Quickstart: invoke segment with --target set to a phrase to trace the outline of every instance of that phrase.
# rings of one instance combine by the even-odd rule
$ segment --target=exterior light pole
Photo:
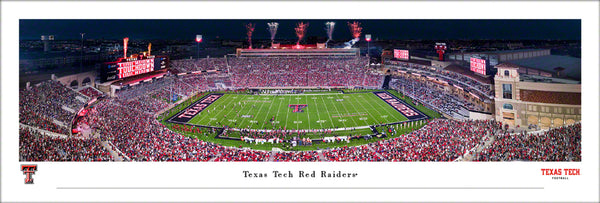
[[[197,49],[197,59],[199,59],[199,45],[202,41],[202,35],[196,35]]]
[[[83,62],[83,49],[84,49],[83,45],[83,41],[84,35],[87,33],[80,33],[81,37],[81,43],[80,58],[80,72],[83,72],[82,64]]]
[[[370,68],[370,53],[369,55],[370,48],[371,34],[367,34],[365,35],[365,39],[367,42],[368,46],[367,50],[367,54],[366,54],[368,58],[368,64]]]

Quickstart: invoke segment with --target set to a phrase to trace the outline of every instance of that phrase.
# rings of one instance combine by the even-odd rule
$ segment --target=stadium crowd
[[[247,149],[240,149],[236,148],[224,147],[220,147],[224,149],[223,150],[220,154],[214,161],[219,162],[228,161],[226,162],[235,161],[267,161],[270,154],[270,152]]]
[[[395,76],[393,80],[390,81],[390,87],[423,103],[427,104],[435,109],[448,115],[452,115],[455,113],[460,112],[463,107],[473,110],[482,111],[483,107],[470,103],[469,101],[462,97],[446,93],[441,86],[435,83],[422,81],[403,75]]]
[[[121,105],[116,104],[114,100],[110,100],[102,102],[95,106],[88,114],[84,122],[88,123],[93,130],[99,133],[103,138],[113,143],[122,152],[124,156],[130,160],[139,161],[208,161],[222,150],[214,144],[204,142],[175,133],[156,121],[153,116],[141,113],[137,110],[128,108]]]
[[[410,63],[397,61],[386,60],[386,63],[399,66],[404,68],[408,70],[412,69],[428,73],[432,75],[436,75],[451,81],[456,81],[454,83],[458,85],[462,88],[470,92],[479,92],[484,93],[479,95],[482,98],[488,98],[494,96],[494,92],[490,84],[485,84],[470,77],[457,73],[449,71],[441,70],[424,65]]]
[[[318,152],[314,151],[298,151],[294,152],[278,152],[273,155],[274,156],[273,161],[276,162],[296,162],[300,161],[305,162],[315,162],[320,161],[319,157]]]
[[[489,120],[482,120],[474,121],[470,120],[464,121],[459,121],[443,119],[436,119],[431,121],[424,127],[411,133],[394,138],[369,144],[376,152],[380,154],[388,161],[452,161],[463,155],[468,151],[472,149],[479,144],[483,144],[482,138],[487,135],[492,135],[498,132],[501,128],[501,123]]]
[[[232,58],[228,60],[230,67],[232,80],[235,87],[288,87],[309,86],[313,87],[336,86],[360,86],[381,87],[383,81],[383,77],[379,75],[369,73],[365,67],[367,64],[367,59],[363,57],[347,58],[332,57],[313,58],[291,57],[265,57],[261,58]]]
[[[88,100],[78,93],[56,81],[49,80],[33,86],[29,89],[24,89],[20,90],[19,99],[19,122],[28,125],[53,132],[64,134],[69,134],[69,126],[77,111],[81,109]]]
[[[362,57],[350,58],[299,58],[266,58],[250,58],[179,60],[174,66],[182,71],[224,69],[229,62],[231,70],[229,74],[168,76],[149,82],[144,82],[117,92],[117,97],[103,99],[89,110],[82,122],[90,126],[93,132],[100,135],[100,139],[112,143],[126,160],[137,161],[351,161],[453,161],[478,145],[483,144],[482,138],[498,134],[492,144],[477,156],[476,160],[482,161],[541,160],[557,160],[580,161],[581,149],[580,143],[581,137],[580,124],[559,128],[540,134],[513,136],[503,133],[500,122],[490,121],[458,121],[442,119],[432,120],[424,127],[408,134],[362,146],[334,148],[320,151],[290,152],[269,152],[223,146],[178,134],[157,121],[154,114],[169,106],[174,94],[178,97],[189,96],[199,91],[214,90],[219,83],[236,88],[256,87],[309,86],[357,86],[382,87],[383,76],[370,73],[366,67],[367,59]],[[69,125],[77,110],[81,109],[87,100],[76,92],[55,81],[45,81],[38,85],[20,91],[19,110],[19,123],[62,134],[69,134]],[[28,161],[52,160],[65,161],[105,161],[113,159],[97,138],[56,138],[43,135],[35,131],[20,129],[20,159]],[[449,115],[463,107],[478,108],[465,99],[445,93],[437,84],[424,82],[410,77],[398,76],[389,84],[393,88]],[[463,82],[489,93],[485,86],[472,79],[441,71],[432,72]],[[277,132],[269,134],[259,134],[251,132],[241,132],[245,136],[262,139],[295,137],[301,135]],[[427,67],[412,67],[430,71]],[[82,94],[90,93],[82,90]]]
[[[196,92],[205,91],[210,88],[210,81],[205,77],[190,75],[181,77],[169,76],[155,80],[151,82],[145,82],[116,92],[117,98],[116,102],[121,105],[134,109],[153,114],[168,107],[169,104],[183,97],[190,96]]]
[[[19,130],[19,153],[20,161],[108,161],[112,160],[112,156],[110,154],[101,144],[97,138],[69,138],[53,137],[37,131],[21,127]]]
[[[201,59],[188,59],[176,60],[170,61],[171,68],[176,70],[181,73],[185,73],[199,71],[218,70],[227,69],[227,62],[225,58],[203,58]]]
[[[503,133],[496,136],[494,142],[476,155],[474,160],[479,161],[581,161],[581,124],[577,123],[572,125],[551,129],[547,131],[539,133],[525,133],[515,134]]]
[[[337,162],[360,161],[383,161],[384,159],[378,156],[375,151],[370,151],[367,145],[362,145],[364,146],[348,147],[347,146],[324,151],[323,150],[323,154],[328,161]]]
[[[79,92],[89,97],[90,98],[95,98],[99,97],[103,95],[103,93],[91,87],[87,87],[85,88],[80,90]]]

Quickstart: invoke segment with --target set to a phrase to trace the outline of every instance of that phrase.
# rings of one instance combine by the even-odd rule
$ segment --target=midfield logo
[[[302,109],[308,106],[306,105],[308,104],[291,104],[293,105],[289,105],[289,107],[294,109],[293,111],[294,113],[299,112],[303,112],[303,110]]]
[[[21,170],[26,176],[25,180],[25,184],[31,184],[35,183],[33,181],[32,175],[36,173],[34,172],[37,171],[37,165],[21,165]]]

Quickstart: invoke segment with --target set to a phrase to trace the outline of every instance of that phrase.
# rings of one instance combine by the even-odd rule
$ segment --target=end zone
[[[415,108],[405,102],[394,95],[389,93],[390,92],[382,91],[373,92],[373,95],[374,94],[384,101],[389,105],[399,112],[404,116],[411,121],[427,119],[430,117],[427,115]]]
[[[167,120],[168,122],[175,123],[183,124],[188,122],[195,116],[199,113],[201,112],[213,103],[224,95],[224,94],[217,93],[213,93],[208,95],[201,99],[195,102],[191,105],[187,107],[183,110],[179,112]]]

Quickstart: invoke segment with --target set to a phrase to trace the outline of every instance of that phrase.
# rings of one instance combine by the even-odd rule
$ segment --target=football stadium
[[[97,60],[95,70],[69,74],[53,74],[47,79],[26,81],[19,90],[19,161],[176,161],[229,162],[233,161],[270,162],[313,162],[398,161],[402,162],[507,161],[581,161],[581,58],[553,55],[554,50],[513,43],[505,50],[457,50],[458,42],[429,42],[422,46],[395,45],[362,32],[364,25],[357,21],[338,22],[338,29],[348,29],[350,34],[344,41],[332,41],[334,21],[325,23],[327,37],[305,39],[307,25],[299,21],[295,27],[280,27],[276,21],[266,25],[249,23],[245,26],[247,38],[238,42],[222,40],[221,45],[235,47],[224,52],[203,46],[200,58],[200,47],[208,40],[201,35],[186,45],[163,45],[165,51],[152,51],[152,40],[138,40],[124,36],[123,41],[109,46],[110,57],[85,57],[87,61]],[[21,59],[21,71],[35,72],[30,67],[62,66],[70,57],[59,56],[57,60]],[[34,42],[43,47],[46,58],[58,44],[53,36],[44,36]],[[298,41],[276,40],[277,29],[294,29]],[[260,42],[252,39],[252,31],[261,26],[269,31],[271,38]],[[72,58],[76,68],[84,61],[83,55],[75,51]],[[381,48],[381,53],[375,53],[370,47]]]

